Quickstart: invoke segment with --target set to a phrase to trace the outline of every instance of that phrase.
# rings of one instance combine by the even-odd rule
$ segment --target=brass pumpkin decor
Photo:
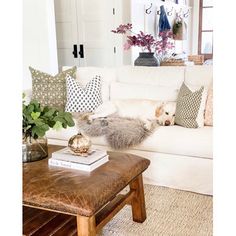
[[[89,138],[85,136],[80,133],[78,133],[78,134],[71,137],[68,142],[68,146],[72,152],[73,154],[78,155],[86,156],[86,154],[88,154],[91,147],[91,142]]]

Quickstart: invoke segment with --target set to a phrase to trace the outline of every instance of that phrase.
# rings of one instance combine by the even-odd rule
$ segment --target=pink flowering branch
[[[129,32],[133,34],[134,35],[131,35],[127,36],[127,40],[125,44],[124,45],[124,50],[128,50],[133,46],[141,47],[143,51],[148,50],[146,51],[151,52],[153,51],[158,53],[159,54],[164,54],[169,50],[175,47],[174,46],[174,45],[170,40],[173,36],[171,31],[165,31],[160,33],[159,35],[159,39],[155,39],[151,34],[145,34],[144,32],[140,31],[138,34],[131,31],[132,29],[132,24],[128,23],[129,24],[122,24],[115,29],[117,30],[112,30],[111,32],[118,34],[125,34]]]

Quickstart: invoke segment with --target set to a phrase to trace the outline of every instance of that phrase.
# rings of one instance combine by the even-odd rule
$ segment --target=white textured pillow
[[[101,81],[100,76],[97,76],[88,82],[85,87],[81,87],[83,86],[77,81],[70,76],[66,77],[67,96],[66,111],[69,112],[91,112],[95,110],[98,106],[102,104],[101,87]]]
[[[146,99],[160,101],[176,101],[178,94],[178,89],[174,87],[157,86],[153,85],[137,84],[130,84],[114,82],[112,84],[111,82],[110,93],[110,98],[111,100],[120,99]]]

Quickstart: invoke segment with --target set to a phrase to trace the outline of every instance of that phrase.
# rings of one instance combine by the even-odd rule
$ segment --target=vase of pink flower
[[[174,48],[174,45],[172,37],[173,35],[171,31],[169,30],[159,33],[158,37],[154,38],[151,34],[147,34],[141,31],[138,33],[134,33],[132,30],[132,24],[128,23],[129,24],[124,24],[119,26],[114,30],[110,31],[117,34],[127,34],[127,39],[125,44],[124,45],[124,50],[128,50],[132,47],[138,47],[143,51],[139,53],[139,57],[135,60],[134,65],[139,66],[157,66],[159,65],[161,60],[168,54],[168,52]],[[157,60],[156,56],[157,56],[159,60]]]
[[[137,66],[159,66],[160,64],[159,60],[155,57],[154,53],[150,52],[140,52],[138,58],[134,61],[134,65]]]

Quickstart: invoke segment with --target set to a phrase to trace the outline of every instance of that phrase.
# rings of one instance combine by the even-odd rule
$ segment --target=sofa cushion
[[[130,66],[123,66],[116,69],[117,77],[117,81],[122,83],[139,84],[143,84],[167,87],[173,87],[179,89],[184,80],[185,67],[179,67],[181,66],[175,67],[176,66],[165,68],[167,67],[160,67]]]
[[[192,156],[206,158],[212,158],[212,127],[206,127],[195,129],[185,128],[180,126],[174,125],[176,126],[167,126],[169,127],[163,126],[159,127],[150,137],[145,140],[141,146],[142,149],[164,153],[174,154],[179,155]]]
[[[189,156],[205,158],[212,158],[212,127],[205,127],[197,129],[192,129],[186,128],[179,126],[161,126],[140,145],[133,148],[133,149],[140,150],[155,152],[171,154]],[[104,137],[92,137],[92,143],[99,145],[107,145],[106,141]]]
[[[141,84],[130,84],[126,83],[112,82],[110,86],[110,98],[111,100],[122,99],[146,99],[160,101],[176,101],[177,96],[179,90],[175,87],[168,87],[151,85]]]
[[[170,154],[206,158],[212,158],[212,127],[206,126],[202,128],[196,129],[185,128],[180,126],[161,126],[156,129],[154,133],[150,136],[140,145],[133,148],[133,149],[140,150]],[[77,133],[79,129],[76,127],[71,127],[64,130],[59,131],[51,130],[47,131],[47,137],[50,139],[69,140],[69,138]],[[107,146],[107,142],[103,136],[91,138],[93,144],[98,145]]]

